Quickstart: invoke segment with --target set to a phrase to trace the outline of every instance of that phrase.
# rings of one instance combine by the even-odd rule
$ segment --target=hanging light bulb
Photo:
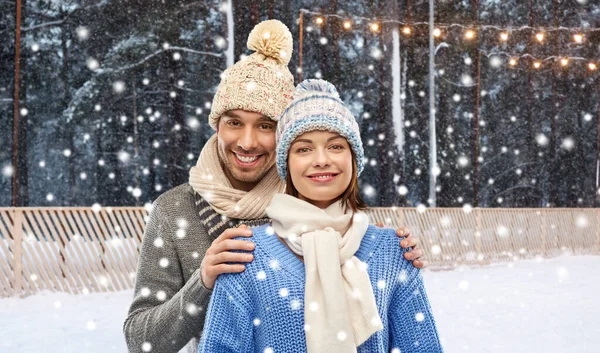
[[[473,39],[475,36],[475,31],[468,29],[465,33],[465,37],[468,39]]]
[[[411,34],[411,28],[407,26],[405,26],[402,31],[404,34],[409,35]]]
[[[325,22],[324,21],[323,17],[319,17],[321,16],[317,17],[315,20],[315,22],[317,25],[321,25]]]
[[[537,69],[539,69],[541,66],[541,62],[537,61],[535,62],[534,62],[533,66]]]
[[[516,66],[518,62],[517,61],[515,58],[511,58],[509,61],[509,65],[512,66]]]
[[[502,32],[500,35],[501,40],[503,41],[507,41],[509,36],[507,32]]]
[[[576,43],[582,43],[583,41],[583,35],[581,34],[574,34],[573,38]]]
[[[543,42],[545,37],[545,34],[541,32],[536,34],[536,38],[539,42]]]
[[[562,58],[560,61],[560,62],[563,67],[567,66],[569,62],[568,58]]]
[[[440,37],[441,35],[441,30],[439,28],[435,28],[433,31],[433,35],[436,37]]]
[[[351,29],[352,25],[351,21],[349,20],[345,20],[343,24],[344,29],[348,30]]]
[[[377,22],[370,24],[370,28],[372,32],[378,32],[380,28],[379,24]]]
[[[588,65],[588,66],[591,71],[595,71],[597,69],[597,65],[595,63],[591,62]]]

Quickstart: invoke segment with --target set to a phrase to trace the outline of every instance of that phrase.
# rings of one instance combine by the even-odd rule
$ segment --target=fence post
[[[597,216],[596,217],[596,242],[597,252],[600,253],[600,213],[600,209],[596,209]]]
[[[15,295],[19,295],[23,291],[22,276],[23,269],[22,258],[23,222],[23,214],[21,209],[15,208],[13,212],[13,226],[12,233],[14,242],[13,245],[13,261],[14,281],[13,286]]]
[[[475,239],[476,243],[477,261],[482,261],[479,259],[483,259],[482,238],[483,234],[481,232],[481,214],[480,209],[476,208],[471,211],[476,214],[475,215]]]
[[[542,239],[542,250],[544,257],[547,257],[547,213],[549,212],[544,212],[541,210],[536,211],[539,212],[542,219],[542,235],[541,233]]]

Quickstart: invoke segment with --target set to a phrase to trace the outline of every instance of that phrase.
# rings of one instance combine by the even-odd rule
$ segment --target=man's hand
[[[251,262],[254,258],[253,254],[246,252],[254,250],[255,244],[249,241],[237,240],[233,240],[232,238],[243,236],[249,238],[252,234],[251,230],[245,225],[241,225],[240,227],[227,229],[217,238],[212,242],[211,246],[207,251],[201,265],[201,278],[204,285],[207,289],[212,289],[218,276],[224,273],[237,273],[245,271],[245,264],[227,264],[233,262],[240,262],[244,263]],[[231,250],[242,250],[245,252],[231,252]]]
[[[426,265],[426,263],[419,259],[422,257],[423,253],[422,249],[416,248],[418,244],[418,240],[410,234],[410,229],[406,227],[398,227],[396,231],[397,236],[401,238],[406,238],[400,241],[400,246],[403,248],[414,248],[404,254],[405,259],[411,261],[412,265],[417,268],[424,268]],[[381,222],[377,222],[375,226],[382,227],[385,225]]]

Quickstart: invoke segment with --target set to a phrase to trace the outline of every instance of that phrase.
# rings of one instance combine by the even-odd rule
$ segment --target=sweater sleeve
[[[390,332],[392,349],[399,349],[399,351],[404,353],[415,352],[421,352],[434,353],[443,352],[435,323],[425,289],[420,270],[412,266],[408,261],[404,261],[400,275],[400,285],[396,290],[390,306],[389,318],[391,326]]]
[[[225,274],[218,278],[212,295],[206,317],[205,326],[199,343],[198,353],[211,353],[215,352],[224,353],[233,353],[254,352],[253,327],[249,301],[242,297],[244,292],[239,289],[234,291],[230,275]]]
[[[135,282],[134,299],[129,309],[123,328],[129,353],[138,353],[150,351],[154,353],[176,353],[194,337],[199,337],[203,324],[203,309],[208,303],[211,291],[202,284],[199,269],[195,271],[185,284],[179,259],[173,243],[173,236],[177,229],[174,221],[163,214],[160,204],[155,202],[144,231]]]

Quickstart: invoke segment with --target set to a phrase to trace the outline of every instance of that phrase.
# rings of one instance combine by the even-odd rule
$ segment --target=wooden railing
[[[28,296],[45,290],[74,293],[122,290],[132,288],[147,211],[140,207],[109,207],[96,210],[89,208],[0,208],[0,297],[19,295]],[[578,254],[600,254],[600,209],[474,209],[469,212],[455,208],[427,209],[424,213],[412,208],[371,208],[369,212],[372,223],[380,221],[394,227],[402,225],[410,227],[414,235],[419,237],[421,246],[425,252],[425,258],[433,269],[468,264],[488,264],[538,256],[551,257],[567,252]]]

